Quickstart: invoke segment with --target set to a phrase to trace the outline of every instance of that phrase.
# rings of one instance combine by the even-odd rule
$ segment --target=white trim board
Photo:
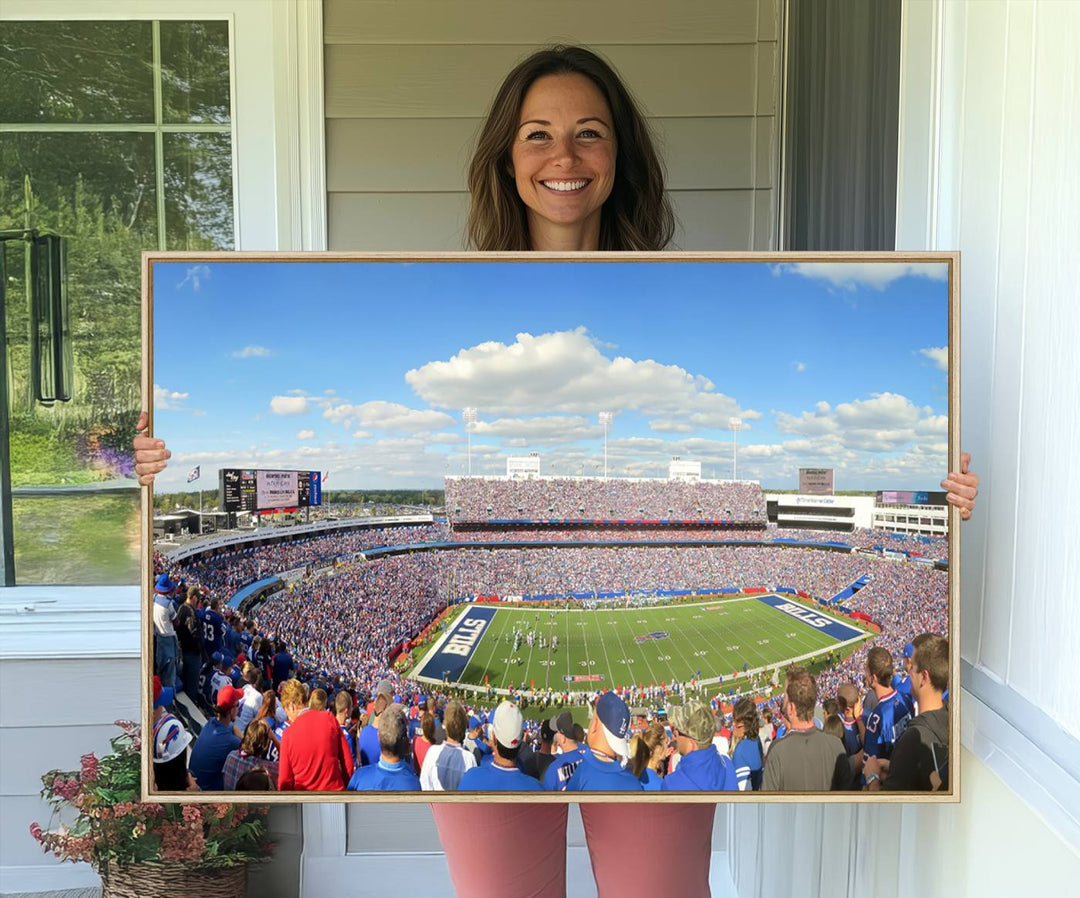
[[[965,686],[962,690],[961,743],[1000,777],[1006,786],[1034,810],[1074,851],[1080,851],[1080,743],[1058,728],[1048,716],[1008,687],[997,684],[963,659],[961,665]]]

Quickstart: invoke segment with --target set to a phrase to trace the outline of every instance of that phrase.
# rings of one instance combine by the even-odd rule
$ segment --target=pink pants
[[[566,891],[566,849],[567,805],[523,803],[517,804],[436,804],[431,806],[458,898],[564,898]],[[580,805],[589,853],[599,898],[618,898],[656,893],[677,895],[681,898],[709,898],[708,880],[715,804],[584,804]]]

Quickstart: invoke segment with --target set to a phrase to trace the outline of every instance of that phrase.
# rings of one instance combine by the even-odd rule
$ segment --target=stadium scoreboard
[[[267,510],[302,508],[321,505],[321,471],[309,471],[253,469],[219,469],[219,507],[226,512],[254,513]]]
[[[831,496],[834,492],[834,470],[821,468],[799,468],[799,493],[805,495],[814,495]]]

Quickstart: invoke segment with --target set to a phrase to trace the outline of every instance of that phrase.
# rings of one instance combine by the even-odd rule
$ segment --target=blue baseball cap
[[[904,647],[902,653],[904,658],[912,658],[914,654],[915,648],[912,642],[907,642]]]
[[[628,757],[629,752],[627,739],[630,723],[630,715],[628,706],[615,692],[605,692],[596,702],[595,711],[605,731],[605,736],[611,748],[623,757]]]

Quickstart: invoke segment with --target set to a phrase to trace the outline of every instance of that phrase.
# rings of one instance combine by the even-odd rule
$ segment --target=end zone
[[[448,679],[452,682],[460,680],[476,648],[498,610],[492,607],[474,606],[461,616],[455,625],[428,656],[415,676],[438,682]]]
[[[840,621],[822,612],[792,600],[787,596],[768,594],[753,597],[767,605],[800,621],[841,642],[865,635],[863,631],[854,626]]]

